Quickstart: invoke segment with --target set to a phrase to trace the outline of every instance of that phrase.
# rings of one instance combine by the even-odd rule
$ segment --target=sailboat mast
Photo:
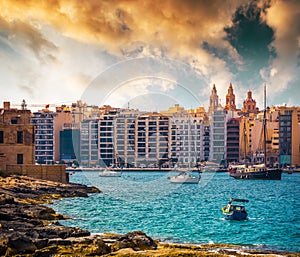
[[[264,146],[264,163],[265,167],[267,167],[267,163],[266,161],[267,157],[266,146],[266,133],[267,135],[266,130],[266,83],[264,86],[264,109],[263,126],[263,132],[264,142],[263,140]]]
[[[246,165],[247,150],[247,137],[246,126],[245,117],[243,117],[244,121],[244,130],[243,128],[244,132],[243,130],[244,136],[243,134],[244,140],[244,162]]]

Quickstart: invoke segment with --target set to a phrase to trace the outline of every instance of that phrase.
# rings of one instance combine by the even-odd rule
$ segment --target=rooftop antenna
[[[25,100],[23,99],[21,106],[22,111],[24,115],[23,114],[24,118],[23,116],[24,122],[24,126],[26,121],[25,116],[25,112],[27,105]]]
[[[25,100],[23,99],[21,106],[21,108],[23,111],[26,110],[27,105]]]

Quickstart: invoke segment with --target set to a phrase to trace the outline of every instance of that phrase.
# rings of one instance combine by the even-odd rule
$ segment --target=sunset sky
[[[259,107],[263,108],[263,84],[267,85],[268,105],[300,105],[300,0],[260,0],[256,1],[234,0],[146,0],[142,1],[124,0],[0,0],[0,84],[1,88],[0,101],[9,101],[18,105],[24,98],[28,104],[55,104],[70,103],[80,99],[89,103],[99,105],[110,104],[116,107],[130,107],[155,111],[165,109],[177,102],[187,109],[203,106],[207,109],[212,86],[216,85],[217,91],[223,105],[229,84],[232,83],[236,97],[236,106],[240,108],[250,89]]]

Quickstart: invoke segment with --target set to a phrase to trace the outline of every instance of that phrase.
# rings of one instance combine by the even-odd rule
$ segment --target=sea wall
[[[6,165],[6,173],[9,175],[15,175],[13,174],[29,176],[33,178],[46,180],[63,183],[69,183],[69,178],[68,174],[65,169],[65,165]]]

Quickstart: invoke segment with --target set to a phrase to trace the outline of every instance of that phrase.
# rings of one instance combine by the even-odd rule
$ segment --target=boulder
[[[1,235],[0,242],[0,256],[5,256],[5,254],[7,250],[8,246],[7,247],[8,238],[6,237],[2,237]]]
[[[37,248],[33,241],[30,238],[19,235],[15,235],[8,238],[7,246],[13,250],[13,252],[20,253],[33,253]]]
[[[157,245],[151,237],[147,236],[144,232],[138,231],[133,231],[121,236],[117,238],[116,242],[111,245],[111,248],[115,251],[117,251],[124,248],[132,248],[132,249],[137,251],[144,250],[153,250],[157,249]]]

